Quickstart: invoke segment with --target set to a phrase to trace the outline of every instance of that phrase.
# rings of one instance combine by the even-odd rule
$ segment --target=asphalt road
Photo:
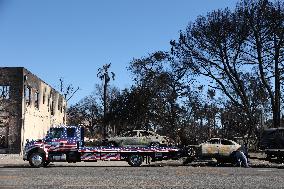
[[[157,164],[149,166],[145,165],[141,167],[130,167],[124,162],[115,163],[111,162],[103,162],[97,163],[80,163],[76,164],[56,163],[46,168],[32,168],[27,165],[29,164],[5,165],[0,166],[0,188],[69,188],[157,188],[284,188],[284,169],[283,167],[241,168],[211,165],[202,166],[198,165],[190,166],[180,166],[177,164]]]

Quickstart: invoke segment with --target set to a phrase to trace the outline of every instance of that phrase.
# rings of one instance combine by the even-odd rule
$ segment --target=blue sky
[[[126,69],[130,61],[134,58],[139,58],[157,50],[170,50],[169,40],[178,38],[180,30],[184,30],[188,23],[195,20],[198,15],[204,15],[211,10],[228,7],[233,8],[238,1],[234,0],[75,0],[0,0],[0,66],[25,67],[51,85],[55,86],[59,84],[59,78],[63,77],[65,81],[81,88],[79,92],[68,103],[73,104],[94,91],[95,85],[101,81],[96,77],[98,68],[111,61],[112,65],[111,71],[116,73],[116,80],[111,83],[121,89],[131,86],[132,80],[131,73]]]

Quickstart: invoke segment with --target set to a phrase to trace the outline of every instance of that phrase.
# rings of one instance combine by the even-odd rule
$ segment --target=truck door
[[[49,133],[46,139],[46,142],[51,146],[50,149],[51,150],[55,150],[59,148],[60,146],[62,141],[61,140],[64,135],[64,128],[51,128]]]
[[[65,140],[63,146],[64,144],[65,149],[76,149],[78,146],[79,145],[76,143],[80,141],[80,137],[77,136],[79,131],[74,127],[69,127],[71,128],[66,128],[66,142],[65,144]]]

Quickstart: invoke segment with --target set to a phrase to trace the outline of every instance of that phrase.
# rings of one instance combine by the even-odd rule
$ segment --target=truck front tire
[[[36,153],[32,153],[29,158],[29,164],[33,167],[39,168],[40,167],[44,166],[45,162],[44,154],[39,152],[34,152]]]
[[[143,157],[142,156],[137,154],[132,154],[134,155],[130,155],[128,158],[128,163],[129,165],[134,167],[138,167],[142,164],[143,160]]]

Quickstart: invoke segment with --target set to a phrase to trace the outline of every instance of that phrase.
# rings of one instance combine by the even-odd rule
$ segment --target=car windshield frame
[[[215,139],[211,139],[205,142],[206,144],[220,144],[221,140],[220,142],[220,139],[214,138]],[[217,141],[217,143],[215,142],[213,143],[212,141]]]
[[[135,131],[129,131],[125,133],[121,136],[124,137],[137,137],[137,132]]]
[[[221,139],[221,145],[226,145],[226,146],[231,145],[235,145],[238,144],[233,141],[226,139]],[[231,144],[224,144],[223,141],[230,143]]]

